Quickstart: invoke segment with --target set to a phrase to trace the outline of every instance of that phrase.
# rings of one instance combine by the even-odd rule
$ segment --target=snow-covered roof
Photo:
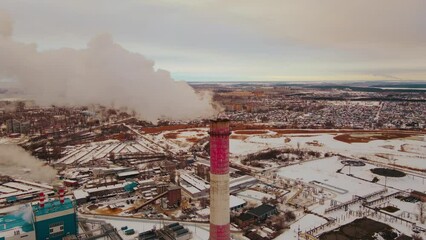
[[[40,192],[40,189],[33,189],[28,191],[22,192],[15,192],[4,194],[0,194],[0,199],[2,199],[15,196],[21,196],[27,194],[37,193]]]
[[[246,202],[246,201],[240,198],[233,195],[230,195],[230,208],[234,208],[245,204]]]
[[[5,186],[17,189],[24,191],[26,191],[34,189],[35,188],[27,185],[26,185],[15,182],[9,182],[2,185],[4,185]],[[36,187],[35,189],[37,189]]]
[[[15,189],[9,188],[4,186],[0,186],[0,193],[10,193],[17,192],[17,190]]]
[[[119,177],[125,177],[129,176],[138,175],[139,173],[138,171],[134,170],[135,171],[131,171],[121,172],[116,175]]]
[[[151,179],[146,179],[148,180],[144,180],[138,181],[139,185],[148,185],[155,184],[155,181]]]
[[[127,182],[123,183],[121,183],[113,185],[98,187],[99,188],[94,188],[86,189],[86,192],[90,194],[91,193],[95,193],[100,191],[109,190],[113,190],[123,188],[125,188],[123,187],[129,183]]]
[[[87,198],[89,195],[86,191],[82,189],[80,189],[73,191],[74,198],[77,199],[75,200],[83,199]]]
[[[252,182],[254,183],[257,182],[257,179],[254,177],[246,175],[239,177],[230,179],[230,188],[240,185]]]
[[[197,177],[183,172],[180,176],[183,180],[191,185],[200,191],[204,191],[209,189],[210,187],[210,185],[203,180]]]

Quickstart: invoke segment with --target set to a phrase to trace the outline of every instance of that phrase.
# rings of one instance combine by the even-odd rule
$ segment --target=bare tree
[[[175,183],[176,183],[176,171],[174,170],[169,173],[169,178],[170,182]]]
[[[294,214],[295,213],[289,210],[287,210],[284,214],[284,218],[286,222],[294,221],[296,219],[296,215]]]
[[[418,234],[414,234],[411,236],[413,240],[423,240],[423,238]]]

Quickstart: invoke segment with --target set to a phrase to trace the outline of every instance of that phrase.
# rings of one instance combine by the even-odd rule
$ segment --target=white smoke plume
[[[20,207],[17,211],[12,214],[15,216],[21,218],[28,223],[32,224],[33,222],[33,212],[32,207],[28,204]]]
[[[12,21],[8,14],[4,13],[0,10],[0,36],[6,37],[10,37],[12,33]]]
[[[51,184],[56,176],[56,171],[51,167],[45,164],[41,161],[33,156],[22,148],[16,145],[8,144],[2,144],[0,147],[0,174],[18,178],[28,180]]]
[[[136,111],[145,120],[155,121],[159,118],[181,120],[187,120],[202,117],[209,117],[215,114],[211,101],[211,94],[197,94],[187,83],[173,80],[167,70],[154,70],[154,62],[137,53],[132,53],[113,41],[112,37],[107,34],[99,35],[90,40],[85,49],[76,49],[64,48],[56,50],[38,51],[36,44],[25,44],[12,39],[12,28],[10,19],[4,15],[0,19],[0,78],[7,78],[17,80],[24,91],[40,104],[45,105],[78,105],[99,104],[107,106],[122,107]]]

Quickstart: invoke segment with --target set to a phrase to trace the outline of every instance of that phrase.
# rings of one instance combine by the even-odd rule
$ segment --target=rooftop
[[[73,202],[69,199],[67,197],[62,205],[59,200],[49,201],[51,202],[46,202],[44,207],[42,208],[37,204],[38,205],[33,205],[33,209],[35,216],[40,216],[52,213],[66,210],[74,208]]]
[[[108,190],[114,190],[122,188],[130,182],[123,182],[125,183],[120,183],[118,184],[105,186],[93,188],[86,189],[86,192],[90,194],[91,193],[93,193]]]
[[[116,175],[119,177],[123,177],[132,176],[140,174],[139,171],[128,171],[124,172],[121,172]]]
[[[254,177],[248,175],[244,175],[239,177],[230,179],[230,188],[243,184],[249,183],[253,183],[254,184],[258,180]]]
[[[276,207],[271,205],[265,204],[263,204],[259,206],[248,211],[248,213],[253,215],[257,217],[260,217],[267,213],[268,213],[276,209]]]
[[[81,189],[76,189],[78,190],[73,191],[74,198],[77,200],[82,199],[86,199],[89,195],[85,190]]]
[[[246,201],[240,198],[233,195],[230,195],[230,208],[233,208],[238,207],[242,205],[246,204]]]
[[[243,213],[241,214],[237,217],[240,221],[244,221],[243,222],[252,220],[254,217],[253,215],[247,213]]]
[[[412,193],[413,194],[424,197],[426,197],[426,193],[421,192],[419,191],[413,190]]]
[[[202,179],[198,177],[182,171],[180,178],[195,188],[197,189],[194,191],[205,191],[209,189],[210,187],[211,186]]]

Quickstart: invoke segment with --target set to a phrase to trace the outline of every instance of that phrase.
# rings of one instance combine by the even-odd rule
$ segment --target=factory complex
[[[21,207],[19,210],[7,215],[0,216],[0,240],[15,240],[19,239],[32,240],[47,239],[58,240],[66,238],[72,239],[76,237],[78,232],[77,217],[76,208],[72,200],[68,198],[61,200],[55,200],[46,202],[41,198],[39,203],[35,205],[27,204]]]
[[[0,175],[0,240],[30,239],[35,240],[187,240],[192,239],[199,240],[258,240],[283,239],[328,240],[340,235],[340,229],[365,224],[377,227],[366,236],[394,234],[393,240],[408,239],[414,234],[426,235],[424,216],[419,210],[425,200],[424,149],[424,135],[411,132],[366,132],[355,130],[304,130],[284,129],[280,126],[267,123],[248,124],[223,118],[210,121],[197,121],[189,123],[163,122],[154,125],[112,110],[107,112],[112,115],[98,124],[91,119],[91,127],[58,132],[42,132],[30,138],[16,136],[6,140],[19,142],[20,146],[44,162],[43,166],[54,170],[54,180],[48,181],[24,179],[24,175],[32,176],[37,170],[24,168],[22,176]],[[58,112],[80,115],[79,110]],[[54,117],[58,124],[65,124],[62,117]],[[87,119],[85,114],[76,119]]]

